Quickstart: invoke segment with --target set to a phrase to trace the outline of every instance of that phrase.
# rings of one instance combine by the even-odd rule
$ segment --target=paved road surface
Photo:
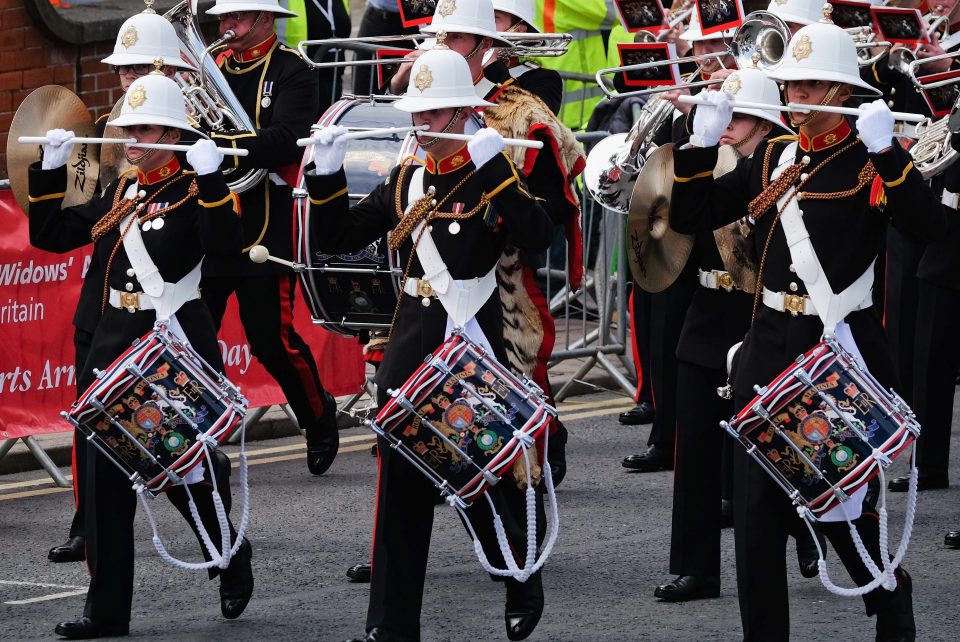
[[[181,571],[164,564],[153,550],[146,520],[138,514],[136,586],[131,634],[138,640],[341,640],[363,631],[368,587],[346,582],[345,568],[368,557],[376,464],[368,454],[371,437],[360,428],[344,432],[344,450],[327,477],[313,478],[305,469],[303,440],[292,438],[252,444],[251,490],[253,511],[250,535],[254,543],[255,597],[240,620],[225,622],[219,614],[217,585],[200,574]],[[682,604],[659,603],[651,597],[654,586],[667,578],[671,473],[631,474],[620,468],[620,459],[645,443],[648,427],[620,427],[615,414],[630,404],[625,398],[604,394],[578,398],[561,408],[572,434],[569,447],[570,472],[559,493],[562,516],[562,535],[544,577],[548,605],[532,641],[679,640],[736,640],[740,631],[733,567],[732,531],[724,531],[723,589],[720,599]],[[72,496],[43,482],[41,471],[0,477],[0,640],[54,639],[54,623],[81,615],[87,578],[83,564],[54,565],[46,561],[47,548],[64,540]],[[438,506],[422,620],[424,641],[506,640],[502,622],[503,589],[485,576],[453,511]],[[960,527],[960,488],[922,493],[907,564],[916,585],[915,601],[920,640],[957,640],[960,627],[959,551],[946,550],[941,542],[946,529]],[[873,622],[865,617],[860,600],[833,597],[815,580],[802,580],[791,561],[791,591],[794,640],[873,640]],[[198,554],[194,540],[170,505],[161,500],[155,503],[172,550],[193,560]],[[894,495],[892,541],[898,541],[904,496]],[[835,580],[845,585],[850,580],[838,569]],[[955,436],[954,471],[960,449]],[[905,462],[897,461],[893,473],[904,470]]]

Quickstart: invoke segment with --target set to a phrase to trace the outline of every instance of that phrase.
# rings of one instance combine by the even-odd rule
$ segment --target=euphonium
[[[184,0],[165,13],[163,17],[171,22],[180,40],[181,51],[192,65],[198,69],[200,73],[176,73],[175,78],[182,90],[188,109],[206,132],[231,133],[255,132],[254,125],[224,78],[210,52],[226,43],[230,38],[222,38],[207,48],[196,27],[189,0]],[[266,177],[267,169],[229,169],[223,173],[232,192],[241,193],[260,183]]]

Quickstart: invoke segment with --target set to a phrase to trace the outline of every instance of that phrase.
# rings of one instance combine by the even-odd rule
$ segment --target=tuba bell
[[[229,34],[206,47],[197,29],[190,0],[183,0],[163,15],[173,25],[180,41],[180,48],[187,61],[198,69],[200,73],[188,72],[174,74],[192,116],[205,131],[219,133],[255,133],[255,127],[218,68],[211,52],[225,45],[230,39]],[[262,168],[247,169],[231,169],[223,171],[230,191],[241,193],[260,183],[267,174],[267,170]]]

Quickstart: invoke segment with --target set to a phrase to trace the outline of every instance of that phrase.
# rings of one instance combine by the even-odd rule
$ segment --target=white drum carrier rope
[[[240,460],[240,482],[242,497],[242,510],[235,540],[231,548],[229,523],[212,466],[211,450],[218,445],[211,437],[201,438],[205,460],[209,466],[213,487],[212,497],[221,534],[220,548],[214,545],[199,515],[189,484],[182,484],[188,497],[191,516],[211,560],[204,562],[187,562],[173,557],[167,550],[161,539],[156,520],[149,504],[151,497],[142,483],[134,484],[133,490],[137,493],[151,527],[153,543],[160,557],[165,561],[175,567],[186,570],[203,570],[215,567],[226,569],[242,544],[249,519],[248,459],[245,447],[245,426],[241,425]]]
[[[824,554],[812,523],[805,508],[801,506],[797,508],[798,513],[805,523],[817,547],[819,558],[818,565],[820,582],[831,592],[837,595],[847,597],[861,596],[881,586],[886,590],[893,591],[897,588],[897,580],[894,571],[900,564],[907,551],[915,518],[917,495],[918,471],[915,465],[911,465],[902,537],[896,553],[891,561],[888,551],[888,514],[886,508],[886,481],[884,468],[881,464],[878,468],[878,479],[881,489],[878,507],[879,521],[879,545],[881,553],[883,570],[879,568],[868,552],[856,527],[848,516],[846,519],[853,543],[868,571],[874,579],[866,585],[853,588],[840,587],[833,583],[829,576]],[[873,457],[882,462],[883,453],[874,448]],[[840,506],[846,515],[846,507],[841,502]]]
[[[557,503],[550,465],[544,454],[543,477],[548,503],[548,523],[545,546],[537,557],[537,529],[536,490],[532,479],[529,452],[530,448],[535,448],[535,442],[532,436],[517,429],[512,435],[521,443],[524,460],[527,485],[525,494],[527,529],[527,548],[523,568],[516,563],[503,523],[489,492],[484,493],[493,517],[495,534],[506,568],[496,568],[490,562],[465,510],[457,503],[455,495],[448,496],[445,501],[457,510],[467,527],[473,542],[475,551],[483,569],[492,575],[511,578],[523,583],[539,570],[547,560],[552,552],[559,533],[559,520]],[[543,452],[547,454],[549,442],[549,425],[544,432],[544,443]]]

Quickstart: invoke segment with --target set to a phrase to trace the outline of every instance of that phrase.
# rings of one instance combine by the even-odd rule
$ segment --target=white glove
[[[497,130],[487,127],[478,131],[467,144],[468,152],[477,170],[505,149],[504,139]],[[428,131],[425,135],[429,135]]]
[[[861,104],[859,108],[860,113],[856,122],[856,126],[862,140],[870,153],[878,153],[892,146],[894,118],[887,104],[882,100],[878,99],[870,103]]]
[[[731,122],[733,110],[731,103],[734,98],[728,92],[708,90],[699,94],[710,104],[698,104],[695,112],[693,126],[693,134],[690,139],[690,144],[697,147],[707,147],[716,146],[725,131]]]
[[[41,168],[46,170],[58,168],[65,165],[72,155],[74,145],[71,141],[75,136],[74,131],[66,131],[62,129],[54,129],[46,132],[46,138],[50,141],[43,145],[43,156],[41,164]]]
[[[189,147],[186,153],[186,157],[187,161],[200,176],[210,174],[219,170],[224,157],[214,141],[202,138]]]
[[[343,126],[325,126],[313,132],[311,137],[318,142],[314,146],[314,159],[317,175],[331,175],[337,172],[343,165],[346,153],[347,140],[346,135],[349,131]]]

